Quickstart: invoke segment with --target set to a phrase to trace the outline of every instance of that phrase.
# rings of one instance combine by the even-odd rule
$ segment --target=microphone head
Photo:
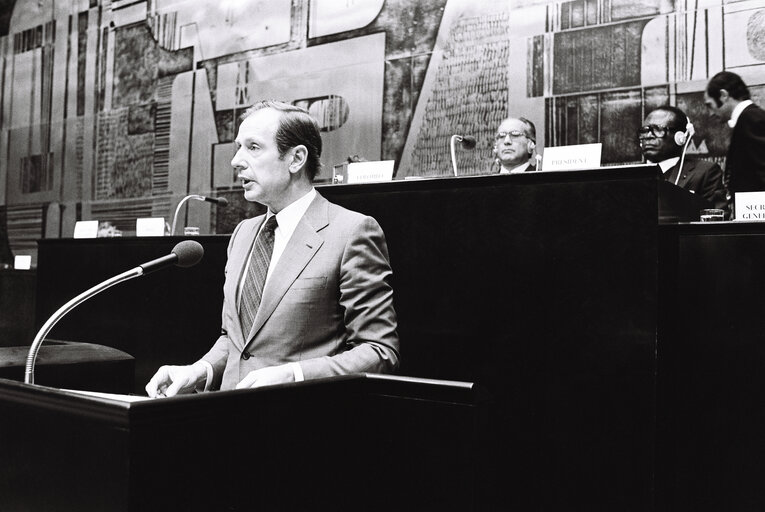
[[[191,240],[184,240],[176,245],[172,250],[171,253],[176,255],[178,259],[175,265],[183,268],[187,268],[195,265],[202,259],[204,252],[203,246],[198,242]]]
[[[208,202],[214,203],[220,206],[226,206],[228,203],[227,199],[220,197],[198,196],[197,196],[199,199]]]
[[[476,145],[476,141],[475,137],[471,136],[463,136],[461,142],[462,146],[467,149],[473,149]]]

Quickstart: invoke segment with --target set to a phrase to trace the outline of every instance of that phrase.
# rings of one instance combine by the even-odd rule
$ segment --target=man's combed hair
[[[304,108],[284,102],[273,100],[263,100],[254,104],[243,113],[241,117],[242,121],[257,111],[266,108],[270,108],[281,112],[279,123],[275,136],[277,148],[282,157],[291,149],[299,145],[306,146],[308,154],[305,166],[305,172],[312,181],[319,172],[321,168],[322,139],[317,121]]]
[[[719,108],[721,104],[720,99],[720,92],[722,89],[726,90],[729,96],[734,99],[741,101],[750,99],[750,93],[748,88],[739,75],[726,71],[722,71],[713,76],[709,82],[706,91],[709,97],[715,100]]]

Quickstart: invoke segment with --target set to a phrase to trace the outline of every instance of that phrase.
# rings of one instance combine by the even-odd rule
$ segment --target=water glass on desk
[[[720,209],[703,209],[700,213],[700,218],[701,222],[717,222],[724,221],[724,210]]]

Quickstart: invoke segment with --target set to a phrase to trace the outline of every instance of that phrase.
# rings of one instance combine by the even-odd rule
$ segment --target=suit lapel
[[[292,284],[315,255],[323,243],[323,238],[316,233],[328,225],[328,201],[318,194],[296,227],[268,281],[252,327],[246,338],[245,345],[252,339],[271,315]]]
[[[683,169],[679,169],[680,161],[671,169],[668,175],[667,180],[674,184],[677,178],[677,173],[680,172],[680,177],[677,181],[677,185],[679,186],[683,183],[687,182],[696,164],[693,160],[686,159],[683,163]]]

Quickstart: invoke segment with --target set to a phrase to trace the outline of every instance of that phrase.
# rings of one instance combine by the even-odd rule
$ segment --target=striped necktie
[[[262,294],[274,245],[274,234],[277,224],[276,216],[272,215],[266,222],[256,239],[252,253],[247,275],[244,281],[240,304],[240,320],[244,336],[247,336],[254,322],[255,317],[262,298]]]

